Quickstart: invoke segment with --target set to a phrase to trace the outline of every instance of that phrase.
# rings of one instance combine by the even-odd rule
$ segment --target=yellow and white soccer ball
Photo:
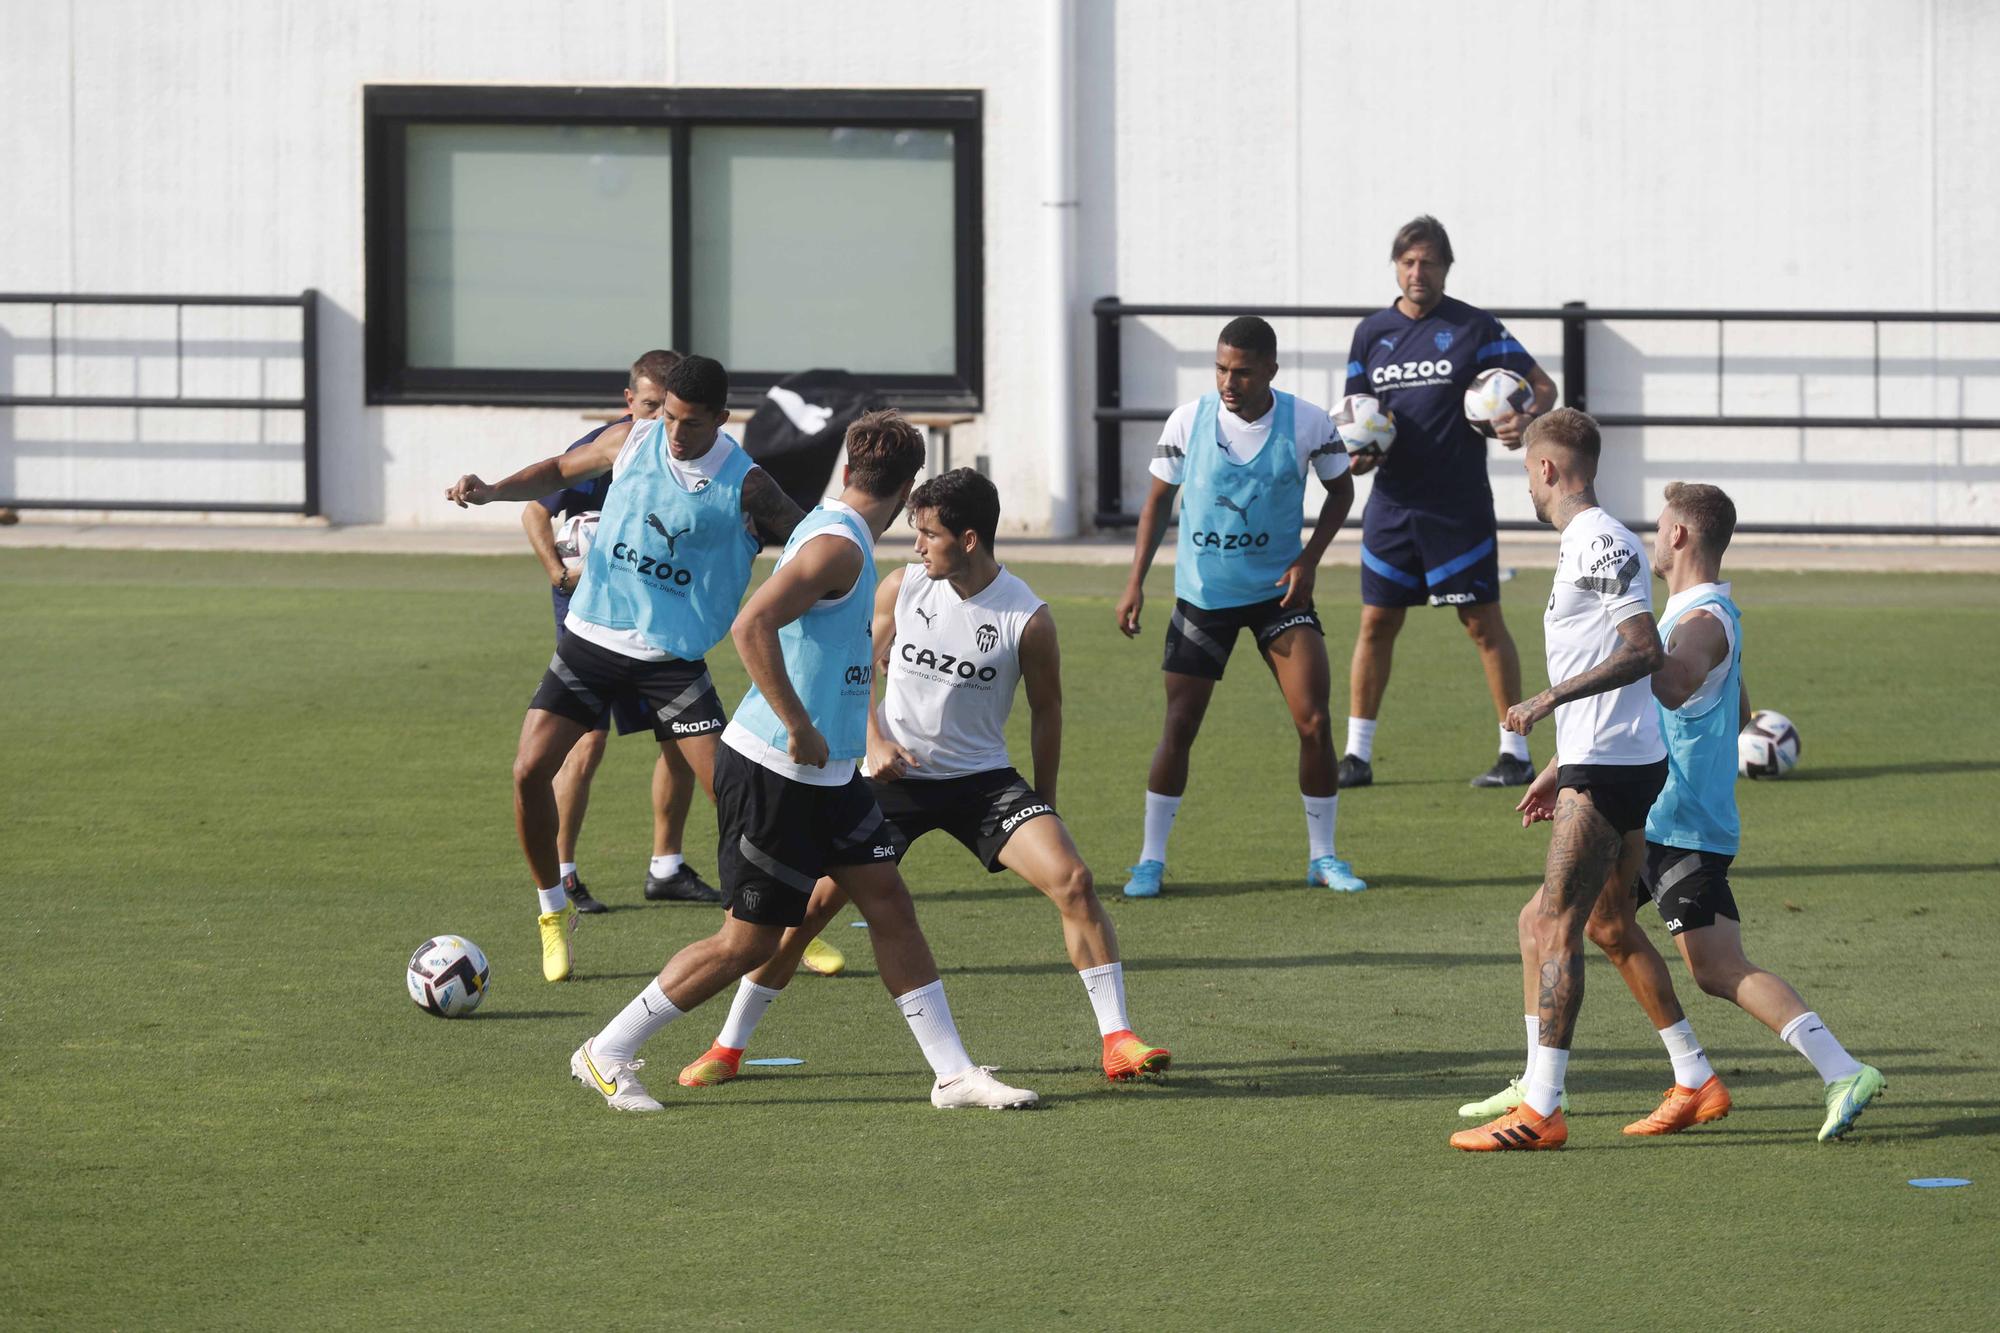
[[[1383,455],[1390,449],[1395,439],[1396,427],[1393,413],[1386,409],[1374,395],[1354,394],[1343,398],[1331,416],[1337,433],[1350,455]]]
[[[1535,392],[1524,377],[1513,371],[1495,368],[1480,373],[1464,393],[1465,414],[1469,423],[1483,435],[1493,439],[1496,435],[1492,420],[1510,412],[1518,413],[1527,411],[1533,404]]]
[[[1754,778],[1781,778],[1793,771],[1798,762],[1802,746],[1800,735],[1794,724],[1782,714],[1769,710],[1756,710],[1738,737],[1739,776]]]

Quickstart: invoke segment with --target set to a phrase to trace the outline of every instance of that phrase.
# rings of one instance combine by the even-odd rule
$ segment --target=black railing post
[[[1563,404],[1581,411],[1588,411],[1587,356],[1587,327],[1586,302],[1580,301],[1564,302],[1562,320],[1562,348],[1564,383]]]
[[[301,394],[303,424],[302,449],[304,472],[304,496],[303,513],[313,518],[320,514],[319,423],[319,360],[317,354],[317,290],[309,288],[301,292],[300,303],[302,323],[301,334],[302,387]]]
[[[1094,303],[1092,310],[1096,325],[1096,392],[1095,396],[1097,449],[1097,513],[1103,515],[1122,514],[1122,422],[1104,419],[1102,412],[1122,406],[1122,331],[1117,296],[1107,296]]]

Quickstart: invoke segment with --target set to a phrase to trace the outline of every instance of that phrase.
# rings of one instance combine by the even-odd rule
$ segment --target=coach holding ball
[[[1401,295],[1393,305],[1359,323],[1351,346],[1345,394],[1372,394],[1396,417],[1395,445],[1386,455],[1356,454],[1353,473],[1378,473],[1363,521],[1362,617],[1351,664],[1349,733],[1338,777],[1343,790],[1372,783],[1373,736],[1388,681],[1395,641],[1410,606],[1453,606],[1479,652],[1498,720],[1521,698],[1519,657],[1500,610],[1495,513],[1487,474],[1485,438],[1466,418],[1465,392],[1482,372],[1502,368],[1523,377],[1534,392],[1531,405],[1493,418],[1493,433],[1510,449],[1519,448],[1527,422],[1556,404],[1556,387],[1520,344],[1490,314],[1444,294],[1453,255],[1444,226],[1426,214],[1402,226],[1390,252]],[[1535,775],[1524,737],[1500,728],[1498,761],[1471,783],[1478,788],[1526,785]]]

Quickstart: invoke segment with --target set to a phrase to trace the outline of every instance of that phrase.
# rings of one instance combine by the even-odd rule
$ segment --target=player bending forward
[[[1472,1151],[1561,1148],[1568,1135],[1561,1104],[1573,1032],[1583,993],[1582,939],[1598,899],[1620,860],[1636,866],[1647,812],[1666,780],[1665,752],[1647,679],[1665,658],[1651,609],[1643,549],[1633,535],[1599,506],[1593,490],[1602,441],[1594,420],[1567,407],[1535,420],[1526,433],[1525,466],[1535,514],[1561,533],[1558,565],[1543,625],[1550,688],[1508,710],[1507,727],[1524,735],[1542,718],[1555,714],[1558,753],[1530,786],[1520,808],[1531,818],[1554,819],[1534,933],[1538,1033],[1521,1104],[1482,1126],[1452,1135],[1451,1146]]]
[[[866,751],[873,659],[870,640],[877,582],[873,543],[904,506],[925,454],[916,429],[891,411],[857,419],[846,434],[847,468],[842,496],[816,507],[795,528],[775,571],[746,603],[731,631],[753,684],[725,731],[714,774],[727,917],[716,935],[683,948],[615,1019],[571,1054],[571,1075],[603,1095],[612,1109],[649,1112],[663,1109],[637,1079],[642,1044],[666,1025],[773,958],[787,929],[803,923],[816,881],[825,874],[858,906],[868,923],[879,972],[937,1076],[930,1098],[935,1107],[1032,1107],[1036,1093],[1002,1084],[969,1059],[955,1026],[935,965],[890,848],[882,840],[884,816],[855,763]]]
[[[1131,1031],[1115,931],[1094,891],[1092,878],[1054,806],[1062,737],[1062,693],[1056,628],[1046,604],[996,560],[993,547],[1001,505],[993,483],[970,469],[958,469],[923,483],[909,498],[919,564],[889,574],[876,594],[873,637],[876,674],[887,678],[883,705],[868,716],[868,785],[887,821],[873,841],[892,844],[898,862],[916,839],[933,830],[948,831],[993,872],[1010,868],[1050,898],[1061,913],[1065,941],[1096,1015],[1106,1077],[1118,1080],[1167,1071],[1171,1052],[1148,1046]],[[711,1086],[736,1077],[743,1052],[764,1012],[793,976],[805,948],[847,900],[836,878],[820,879],[802,925],[788,931],[776,957],[741,982],[714,1047],[678,1075],[685,1087]],[[1033,788],[1011,767],[1004,732],[1017,682],[1025,684],[1032,720]]]
[[[1738,733],[1750,713],[1742,672],[1741,614],[1721,576],[1721,560],[1735,528],[1735,507],[1719,487],[1678,483],[1668,486],[1654,544],[1655,573],[1665,580],[1670,594],[1661,623],[1668,657],[1651,682],[1668,753],[1668,779],[1647,820],[1643,891],[1650,894],[1698,985],[1707,993],[1733,1002],[1771,1029],[1812,1063],[1824,1083],[1825,1119],[1816,1136],[1821,1143],[1843,1136],[1886,1083],[1880,1071],[1853,1058],[1785,980],[1750,963],[1743,950],[1739,913],[1728,883],[1728,868],[1739,846],[1740,822],[1734,797]]]

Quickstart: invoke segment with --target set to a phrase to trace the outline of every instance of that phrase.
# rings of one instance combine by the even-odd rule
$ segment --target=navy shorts
[[[642,700],[632,696],[622,695],[612,699],[591,727],[591,731],[608,731],[611,722],[615,719],[620,736],[653,732],[651,715]],[[568,633],[564,623],[570,606],[570,597],[551,587],[556,633],[558,651]]]
[[[1499,569],[1497,555],[1497,525],[1489,496],[1471,506],[1439,511],[1406,508],[1379,494],[1371,495],[1364,511],[1361,588],[1363,604],[1382,607],[1486,605],[1499,602]]]

